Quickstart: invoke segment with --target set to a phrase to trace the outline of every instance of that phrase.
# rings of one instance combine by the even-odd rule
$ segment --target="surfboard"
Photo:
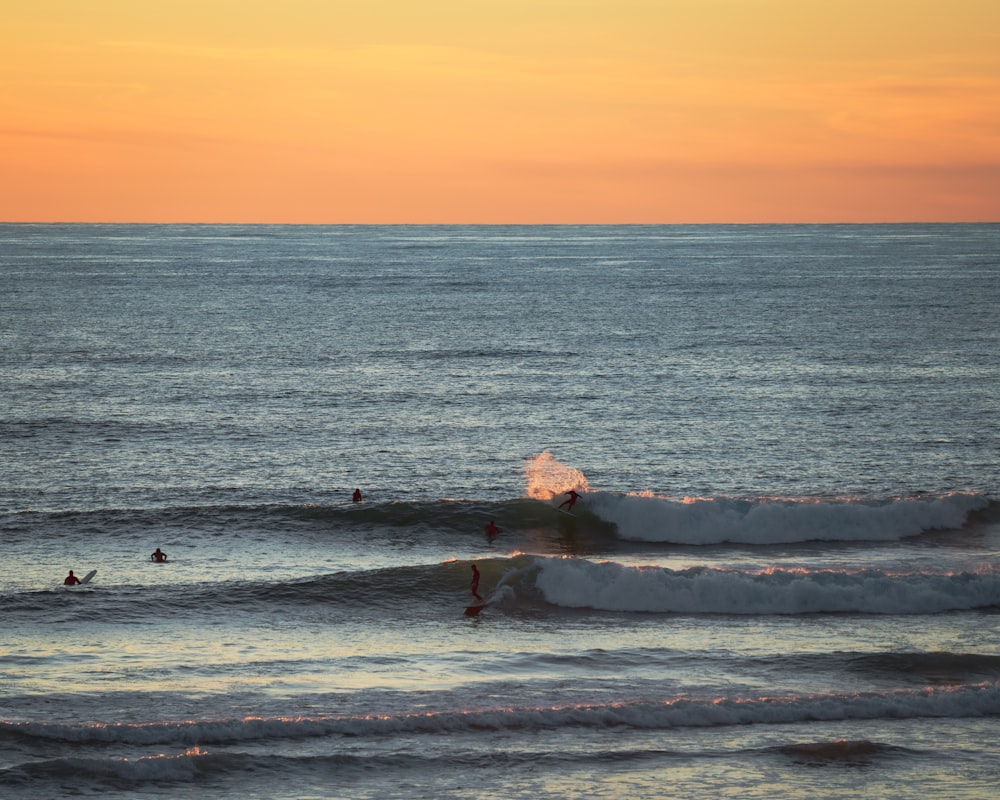
[[[476,605],[470,606],[465,609],[465,616],[478,616],[481,611],[485,608],[485,604]]]
[[[577,516],[576,515],[566,510],[559,508],[555,509],[561,513],[562,513],[575,518]]]
[[[80,582],[81,585],[89,583],[96,574],[97,573],[97,569],[92,570],[83,577]]]

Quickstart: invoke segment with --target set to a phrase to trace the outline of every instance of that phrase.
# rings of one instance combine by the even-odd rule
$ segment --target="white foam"
[[[879,502],[856,500],[817,501],[798,499],[741,500],[729,498],[714,498],[678,500],[649,496],[625,495],[598,492],[585,495],[582,504],[588,511],[615,525],[620,537],[627,540],[703,545],[725,543],[766,544],[811,541],[891,541],[917,535],[927,530],[959,528],[963,525],[971,511],[985,507],[989,503],[983,495],[959,493],[933,498],[910,498]]]
[[[564,607],[633,612],[751,614],[786,614],[852,612],[886,614],[934,613],[952,610],[1000,606],[1000,573],[991,567],[978,572],[944,573],[894,573],[877,570],[849,571],[844,570],[772,569],[757,571],[698,567],[679,571],[658,567],[634,567],[611,562],[597,563],[581,559],[539,558],[536,583],[548,603]]]

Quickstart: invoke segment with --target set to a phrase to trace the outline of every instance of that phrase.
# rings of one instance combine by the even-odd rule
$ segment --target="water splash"
[[[578,470],[561,463],[548,450],[525,460],[524,465],[526,484],[526,494],[529,498],[547,501],[572,489],[582,493],[589,491],[589,486],[586,477]]]

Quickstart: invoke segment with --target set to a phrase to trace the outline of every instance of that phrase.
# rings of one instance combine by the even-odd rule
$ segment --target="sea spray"
[[[572,489],[581,493],[589,491],[589,486],[586,478],[581,471],[560,462],[548,451],[543,452],[524,461],[524,469],[526,484],[526,496],[535,499],[547,501]]]

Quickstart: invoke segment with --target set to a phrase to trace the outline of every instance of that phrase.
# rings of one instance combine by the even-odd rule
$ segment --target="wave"
[[[564,534],[570,530],[583,552],[589,547],[613,547],[622,541],[703,546],[724,544],[763,545],[819,541],[842,542],[893,541],[937,530],[957,530],[979,519],[990,521],[1000,517],[1000,504],[974,493],[879,500],[856,498],[821,500],[806,498],[687,498],[678,500],[648,495],[626,495],[608,492],[584,492],[571,517],[555,510],[556,499],[513,498],[506,500],[446,499],[418,502],[350,503],[229,504],[55,511],[23,511],[0,514],[0,531],[10,541],[31,541],[39,535],[78,537],[81,529],[93,536],[134,536],[137,529],[204,529],[232,531],[271,529],[278,520],[286,531],[289,524],[334,536],[349,531],[415,531],[462,540],[482,535],[486,522],[494,519],[504,532],[501,542],[523,547],[522,542],[546,540],[555,550],[565,543]]]
[[[10,787],[36,785],[41,781],[71,781],[75,787],[85,783],[108,784],[119,789],[132,784],[189,782],[214,775],[251,770],[258,766],[253,757],[246,754],[218,753],[210,754],[198,747],[193,747],[180,754],[171,755],[163,754],[133,758],[100,758],[74,757],[34,760],[0,771],[0,784]]]
[[[432,617],[445,615],[472,600],[469,587],[473,562],[481,572],[480,590],[494,609],[509,613],[553,608],[670,614],[785,615],[826,613],[927,614],[1000,607],[1000,569],[989,565],[965,571],[895,571],[880,569],[760,568],[695,567],[683,569],[556,556],[520,555],[341,572],[293,580],[253,581],[167,585],[100,585],[86,592],[56,588],[0,596],[0,613],[22,613],[66,621],[102,614],[129,621],[156,618],[166,611],[179,614],[214,609],[230,614],[282,613],[288,609],[325,606],[331,615],[392,612],[393,617]]]
[[[407,776],[421,781],[432,772],[520,769],[593,769],[596,765],[614,769],[627,764],[674,762],[688,763],[700,754],[717,760],[718,750],[696,753],[688,749],[640,748],[589,749],[584,753],[558,751],[490,749],[487,753],[464,749],[442,755],[399,751],[388,753],[344,753],[301,755],[236,753],[193,746],[181,754],[159,754],[134,758],[116,757],[76,757],[33,760],[0,771],[0,786],[38,788],[43,781],[63,785],[54,791],[64,794],[64,783],[70,781],[78,793],[85,784],[93,790],[118,790],[154,785],[161,790],[165,785],[219,781],[231,776],[241,778],[248,773],[265,774],[274,780],[288,775],[301,789],[303,782],[315,782],[318,789],[333,780],[341,785],[352,780],[370,781],[374,772],[392,785]],[[729,752],[736,757],[776,753],[804,763],[847,762],[866,764],[883,755],[920,755],[913,749],[866,740],[837,740],[780,745]]]
[[[28,761],[0,771],[0,785],[9,787],[30,786],[37,789],[41,782],[60,783],[70,781],[78,793],[83,785],[114,790],[150,785],[186,784],[262,772],[273,778],[290,775],[300,788],[303,781],[315,781],[319,787],[332,780],[370,780],[374,771],[393,784],[407,774],[420,780],[432,771],[561,768],[593,768],[601,765],[614,769],[626,764],[689,761],[698,755],[689,749],[643,748],[588,749],[586,753],[551,751],[490,749],[487,753],[463,749],[442,755],[406,751],[296,755],[265,753],[236,753],[195,746],[180,754],[160,754],[136,757],[66,757]],[[731,754],[747,756],[776,753],[807,763],[832,762],[868,762],[881,755],[916,754],[912,749],[864,740],[837,740],[760,747]],[[707,751],[703,754],[717,759],[718,751]]]
[[[1000,714],[1000,682],[986,682],[974,685],[905,690],[798,695],[677,697],[664,700],[531,706],[511,706],[432,712],[349,715],[253,717],[138,723],[101,723],[79,724],[0,721],[0,740],[70,743],[77,745],[125,744],[151,746],[202,747],[215,744],[330,736],[365,737],[406,734],[437,734],[491,731],[541,731],[568,728],[624,727],[647,730],[764,724],[789,724],[801,722],[922,718],[978,718]]]
[[[952,684],[994,679],[1000,672],[1000,656],[982,654],[936,651],[923,653],[915,652],[872,653],[860,654],[851,658],[846,668],[870,674],[881,674],[897,680],[903,675],[908,675],[924,683]]]
[[[700,545],[731,543],[748,544],[782,544],[812,541],[892,541],[915,536],[931,530],[960,528],[967,523],[972,512],[986,508],[990,503],[982,494],[956,493],[938,497],[918,497],[876,501],[853,498],[835,500],[779,499],[688,498],[675,500],[647,495],[621,495],[604,492],[585,494],[579,506],[614,526],[622,540]]]
[[[276,521],[298,523],[313,528],[322,527],[328,530],[361,529],[393,528],[481,534],[486,521],[494,519],[512,533],[526,528],[549,527],[562,523],[568,518],[557,513],[549,504],[526,498],[516,498],[500,501],[443,498],[435,501],[265,503],[231,503],[182,506],[176,505],[126,508],[70,509],[51,511],[22,510],[0,514],[0,531],[12,535],[37,535],[37,529],[49,530],[54,526],[71,524],[76,532],[82,527],[96,534],[101,532],[133,535],[137,527],[209,528],[230,530],[272,524]]]
[[[567,608],[585,608],[608,611],[701,614],[782,614],[849,613],[893,614],[934,613],[1000,606],[1000,571],[986,566],[980,572],[892,572],[883,570],[779,569],[748,570],[701,567],[679,570],[657,567],[634,567],[611,562],[597,563],[579,559],[539,558],[536,584],[548,603]]]
[[[885,754],[895,754],[904,752],[904,748],[876,743],[868,740],[837,740],[820,742],[800,743],[769,748],[774,751],[805,762],[869,761],[875,756]]]

